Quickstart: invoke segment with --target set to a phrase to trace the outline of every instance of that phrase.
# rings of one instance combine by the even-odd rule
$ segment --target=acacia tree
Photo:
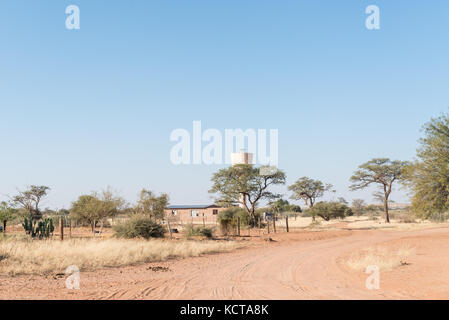
[[[92,233],[95,233],[95,225],[99,218],[98,208],[100,204],[98,199],[93,195],[80,195],[76,201],[72,202],[72,205],[70,209],[70,218],[85,223],[89,224],[91,227]]]
[[[34,218],[41,218],[41,213],[39,207],[39,205],[43,197],[47,195],[50,188],[46,186],[42,186],[30,185],[27,190],[23,191],[19,191],[19,194],[13,197],[12,199],[14,203],[20,205],[29,214],[33,215]]]
[[[100,222],[100,234],[102,231],[104,220],[117,214],[124,203],[122,198],[113,194],[112,190],[108,189],[99,194],[95,192],[89,195],[81,195],[77,201],[72,202],[72,206],[70,210],[70,216],[74,219],[91,225],[92,233],[95,234],[97,222]]]
[[[17,214],[18,214],[18,210],[5,201],[4,201],[0,203],[0,223],[3,223],[3,232],[7,232],[6,231],[7,222],[15,218],[16,218]]]
[[[309,205],[309,209],[312,209],[317,199],[323,196],[325,192],[331,190],[333,186],[330,184],[326,184],[319,180],[315,180],[307,177],[302,177],[293,184],[289,186],[288,190],[293,192],[291,199],[298,200],[303,200],[308,207]],[[312,215],[312,219],[315,220],[315,215]]]
[[[135,211],[140,214],[148,215],[152,218],[159,219],[163,219],[164,215],[164,209],[167,207],[169,199],[168,195],[164,193],[157,197],[151,190],[142,189],[140,193],[140,197],[136,206]]]
[[[114,194],[110,188],[105,189],[100,194],[96,194],[97,199],[99,199],[99,207],[98,209],[100,225],[100,235],[102,232],[105,219],[112,217],[118,214],[120,210],[125,203],[124,199],[119,196]]]
[[[405,169],[409,162],[396,160],[392,161],[387,158],[375,158],[359,166],[358,170],[354,172],[350,179],[351,183],[350,188],[352,191],[366,188],[372,184],[376,184],[380,186],[383,200],[385,217],[385,222],[390,223],[389,214],[389,210],[388,203],[390,194],[391,194],[394,182],[402,179]],[[378,196],[379,192],[374,194]]]
[[[255,211],[260,200],[273,200],[280,197],[280,195],[273,193],[268,190],[269,186],[285,184],[285,173],[280,170],[272,171],[266,166],[256,168],[251,165],[244,164],[240,164],[228,168],[222,169],[213,175],[212,179],[213,185],[209,192],[218,194],[215,202],[229,206],[237,204],[241,204],[251,218],[252,225],[255,226]]]
[[[449,115],[444,114],[439,117],[433,119],[424,125],[424,130],[425,136],[419,140],[420,146],[417,151],[417,160],[406,169],[406,185],[410,188],[413,193],[412,200],[412,209],[426,218],[433,213],[443,213],[449,210]]]

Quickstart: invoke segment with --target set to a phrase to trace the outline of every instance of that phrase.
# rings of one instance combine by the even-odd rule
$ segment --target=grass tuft
[[[399,266],[409,264],[406,259],[414,253],[414,249],[409,247],[402,247],[395,250],[390,250],[386,248],[382,247],[371,247],[361,252],[352,254],[350,258],[346,262],[347,266],[354,270],[360,271],[364,271],[368,266],[375,265],[381,270],[386,271],[390,271],[395,268]]]

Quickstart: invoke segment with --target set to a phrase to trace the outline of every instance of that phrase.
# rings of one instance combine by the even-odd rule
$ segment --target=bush
[[[444,222],[449,219],[448,214],[449,213],[436,212],[435,213],[431,213],[428,217],[429,220],[433,222],[439,223]]]
[[[390,211],[390,213],[389,214],[391,219],[394,219],[401,223],[414,223],[416,222],[414,218],[410,212],[398,212]]]
[[[373,204],[366,206],[365,211],[367,213],[371,216],[375,215],[379,215],[379,214],[383,213],[384,209],[382,205],[376,205]]]
[[[240,217],[241,224],[248,225],[250,221],[250,217],[246,211],[240,208],[236,207],[232,207],[222,211],[218,214],[217,219],[220,226],[221,232],[226,235],[233,229],[237,226],[238,217]]]
[[[310,209],[307,209],[303,210],[303,211],[300,216],[303,217],[312,217],[312,211]]]
[[[338,202],[318,202],[312,209],[308,210],[310,214],[314,216],[318,216],[322,218],[326,221],[337,218],[343,218],[348,215],[352,215],[352,210],[346,205],[342,203]]]
[[[354,199],[352,203],[352,204],[351,208],[354,214],[354,215],[359,216],[365,213],[366,211],[366,205],[364,200],[360,199]]]
[[[316,220],[317,221],[312,221],[309,225],[308,227],[311,228],[313,228],[321,226],[321,222]]]
[[[187,235],[190,236],[203,236],[208,238],[212,238],[213,234],[213,230],[212,228],[200,227],[195,227],[192,225],[191,225],[187,227]]]
[[[134,216],[125,222],[114,226],[115,236],[121,238],[143,238],[147,239],[152,238],[158,238],[163,237],[166,230],[162,225],[156,222],[150,218],[146,216],[138,215],[139,216]]]
[[[414,223],[416,222],[414,218],[411,216],[407,214],[404,214],[400,215],[398,220],[399,220],[400,223]]]

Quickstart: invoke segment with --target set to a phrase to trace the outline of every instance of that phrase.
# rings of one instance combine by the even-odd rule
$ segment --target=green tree
[[[350,188],[352,191],[366,188],[372,184],[379,185],[381,189],[384,207],[385,218],[385,222],[390,223],[389,214],[389,209],[388,205],[389,197],[392,191],[394,182],[399,181],[404,178],[403,177],[404,172],[409,162],[395,160],[394,162],[387,158],[375,158],[359,166],[358,170],[354,172],[350,179],[351,183]],[[378,193],[374,194],[378,196]]]
[[[413,194],[412,199],[412,208],[417,214],[426,218],[433,214],[438,214],[446,212],[449,208],[449,115],[444,114],[437,118],[434,118],[424,125],[424,137],[419,140],[420,146],[417,151],[417,160],[408,167],[405,175],[407,179],[406,184],[411,190]]]
[[[115,215],[119,212],[121,207],[125,203],[121,197],[117,196],[108,188],[107,190],[103,191],[99,194],[94,192],[90,195],[81,195],[77,201],[72,202],[72,206],[70,210],[70,215],[72,219],[77,220],[81,222],[90,224],[93,232],[95,234],[97,222],[100,222],[100,233],[101,233],[105,219],[106,219]]]
[[[302,177],[297,180],[294,184],[289,186],[288,190],[293,192],[291,199],[298,200],[304,200],[305,204],[309,206],[309,209],[312,209],[317,199],[323,196],[325,192],[331,190],[333,186],[330,184],[326,184],[319,180],[315,180],[307,177]],[[315,216],[312,216],[312,219],[315,220]]]
[[[285,184],[285,173],[280,170],[274,172],[265,169],[270,167],[261,167],[257,168],[250,165],[241,164],[222,169],[213,175],[212,179],[213,185],[209,192],[218,194],[216,201],[218,203],[230,206],[230,205],[241,204],[247,212],[251,219],[252,225],[255,226],[255,211],[258,204],[261,200],[273,200],[281,196],[273,193],[268,190],[270,186]]]
[[[97,194],[96,196],[99,201],[99,208],[98,208],[100,227],[100,235],[102,232],[105,220],[118,214],[125,203],[124,199],[116,194],[108,187],[107,189],[102,191],[99,195]]]
[[[16,218],[18,214],[18,210],[5,201],[4,201],[0,203],[0,221],[3,225],[3,232],[7,232],[6,231],[7,222],[12,220]]]
[[[282,213],[290,210],[290,205],[288,201],[283,199],[278,199],[277,201],[273,202],[270,203],[270,209],[276,213]]]
[[[151,191],[144,189],[142,189],[140,193],[140,197],[138,201],[137,205],[135,209],[136,213],[140,214],[147,215],[151,218],[157,219],[158,220],[162,220],[164,217],[164,209],[167,207],[169,199],[168,195],[164,193],[159,196],[157,196]]]
[[[95,233],[95,226],[99,218],[98,208],[100,204],[99,203],[99,199],[94,195],[80,195],[76,201],[72,202],[72,205],[70,209],[70,218],[82,223],[86,223],[90,225],[93,233]]]
[[[281,199],[279,199],[274,202],[269,203],[270,207],[269,206],[269,210],[274,212],[275,213],[281,214],[287,212],[302,212],[300,206],[292,204],[290,204],[287,200]]]

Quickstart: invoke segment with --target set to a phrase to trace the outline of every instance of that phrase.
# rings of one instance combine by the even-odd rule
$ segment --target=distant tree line
[[[449,209],[449,115],[443,114],[424,125],[424,137],[419,140],[419,146],[415,160],[411,162],[381,158],[374,158],[360,165],[350,178],[349,190],[354,191],[376,186],[375,198],[381,200],[386,222],[390,222],[389,205],[394,187],[398,184],[408,188],[411,193],[412,211],[425,219],[437,214],[446,214]],[[24,190],[20,190],[7,201],[0,202],[0,228],[5,232],[9,221],[28,218],[31,222],[40,220],[44,215],[48,217],[62,217],[90,226],[94,235],[99,225],[101,233],[106,220],[119,214],[144,216],[154,221],[160,221],[164,218],[164,209],[168,206],[169,199],[167,194],[157,195],[148,189],[142,189],[137,202],[133,207],[109,188],[105,190],[79,196],[69,209],[53,210],[40,208],[43,199],[51,189],[46,186],[31,185]],[[302,212],[301,208],[282,199],[282,195],[270,190],[275,186],[286,184],[286,174],[281,170],[272,170],[268,167],[256,167],[241,164],[219,170],[212,178],[212,186],[209,192],[216,195],[215,202],[220,205],[229,207],[242,206],[248,225],[255,226],[259,220],[257,211],[263,201],[268,202],[269,210],[278,214],[289,212]],[[356,198],[350,207],[344,198],[329,202],[316,202],[328,192],[335,193],[332,184],[303,176],[288,187],[291,199],[303,201],[313,219],[318,216],[325,220],[350,215],[358,215],[377,209]],[[234,213],[227,218],[232,222]]]
[[[374,195],[375,199],[382,201],[386,223],[390,222],[389,208],[390,198],[396,184],[408,187],[412,194],[412,208],[415,213],[427,219],[432,214],[441,214],[449,211],[449,118],[446,113],[437,118],[433,119],[424,126],[424,137],[419,141],[420,145],[417,154],[417,159],[413,162],[394,160],[387,158],[374,158],[360,165],[350,178],[350,190],[355,191],[374,186],[378,188]],[[238,165],[223,169],[214,174],[212,178],[213,186],[209,192],[216,194],[216,203],[231,206],[241,205],[247,212],[255,225],[255,212],[260,203],[265,200],[272,204],[270,209],[276,212],[288,211],[284,205],[286,200],[281,200],[281,195],[271,192],[269,188],[276,185],[283,185],[286,181],[286,174],[280,170],[267,170],[263,167],[256,168],[251,165]],[[331,203],[316,202],[327,192],[335,192],[331,184],[307,177],[302,177],[287,188],[292,194],[290,199],[303,201],[308,208],[312,217],[319,216],[326,220],[344,215],[360,214],[365,211],[372,211],[374,206],[366,206],[363,200],[355,199],[350,209],[347,201],[341,198]],[[262,174],[267,171],[271,174]]]

